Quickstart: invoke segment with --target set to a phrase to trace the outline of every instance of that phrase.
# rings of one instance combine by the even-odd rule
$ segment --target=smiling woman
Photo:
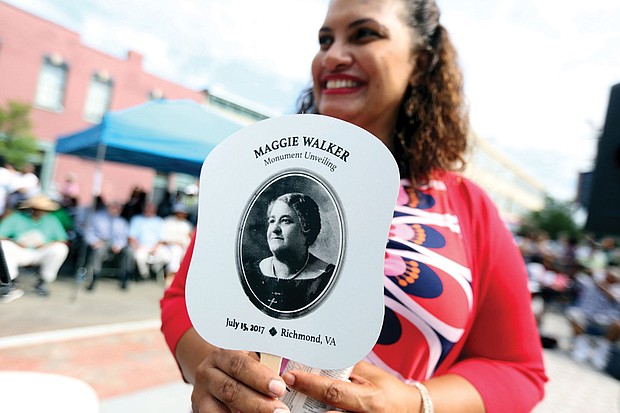
[[[287,412],[281,398],[287,386],[316,400],[349,412],[453,412],[520,413],[530,411],[544,394],[545,374],[540,340],[532,312],[527,273],[521,255],[489,196],[459,173],[468,144],[468,116],[457,55],[434,0],[331,0],[319,33],[319,48],[312,65],[313,85],[300,100],[300,111],[346,120],[374,134],[391,152],[398,164],[402,180],[384,255],[383,283],[385,308],[381,335],[365,360],[355,365],[349,381],[340,381],[298,370],[289,371],[280,376],[259,364],[254,354],[220,349],[202,340],[183,314],[185,270],[162,299],[163,327],[187,380],[194,384],[193,411]],[[331,260],[304,248],[313,237],[303,231],[302,220],[287,202],[277,201],[259,217],[270,216],[270,260],[258,255],[262,279],[299,278],[313,261],[312,254],[327,262]],[[360,183],[350,190],[361,191],[371,204],[377,196]],[[270,196],[264,205],[284,193],[307,191],[292,188]],[[249,252],[257,243],[246,242],[242,252]],[[264,224],[257,233],[265,240]],[[235,387],[234,397],[225,389]],[[356,206],[363,211],[366,203]]]

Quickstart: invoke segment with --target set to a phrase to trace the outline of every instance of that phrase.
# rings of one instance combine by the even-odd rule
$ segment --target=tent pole
[[[93,179],[93,187],[92,189],[93,201],[95,201],[96,197],[101,194],[102,185],[103,179],[103,174],[102,170],[106,152],[107,147],[104,143],[99,143],[97,150],[96,167]]]
[[[77,298],[78,292],[88,273],[87,264],[87,258],[88,246],[84,236],[84,231],[90,224],[91,219],[95,212],[98,197],[101,193],[103,177],[103,172],[102,172],[107,146],[103,143],[99,143],[97,150],[96,167],[93,178],[92,197],[90,206],[87,209],[85,218],[82,223],[83,226],[79,249],[79,253],[77,261],[75,277],[76,282],[76,286],[73,297],[72,296],[74,302]]]

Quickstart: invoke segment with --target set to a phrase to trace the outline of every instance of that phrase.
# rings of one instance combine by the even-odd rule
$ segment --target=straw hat
[[[55,211],[59,209],[60,205],[56,202],[53,201],[48,197],[44,195],[35,195],[30,198],[21,202],[18,209],[32,209],[44,211]]]

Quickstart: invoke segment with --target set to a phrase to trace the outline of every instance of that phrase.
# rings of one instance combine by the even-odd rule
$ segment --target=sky
[[[437,0],[442,13],[441,21],[450,33],[458,51],[465,78],[465,87],[473,130],[545,187],[550,195],[559,200],[573,200],[576,191],[578,173],[592,170],[595,163],[597,140],[604,125],[611,86],[620,82],[620,3],[616,0],[475,0]],[[144,55],[143,68],[148,72],[194,89],[203,89],[263,108],[270,114],[293,113],[297,96],[310,83],[310,63],[318,48],[317,31],[323,21],[328,0],[109,0],[3,0],[8,3],[79,33],[84,44],[123,59],[131,49]]]

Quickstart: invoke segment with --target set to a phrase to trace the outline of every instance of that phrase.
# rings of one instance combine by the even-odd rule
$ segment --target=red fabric
[[[460,374],[475,386],[483,398],[487,412],[517,413],[530,411],[543,396],[546,379],[538,331],[532,312],[524,263],[511,235],[499,217],[494,206],[486,194],[474,184],[458,175],[447,173],[431,187],[417,193],[433,201],[433,205],[423,207],[426,198],[418,200],[415,211],[457,218],[457,230],[448,230],[449,225],[393,225],[386,256],[386,287],[393,292],[406,292],[426,317],[446,327],[454,343],[435,331],[431,334],[425,330],[424,319],[419,325],[412,323],[398,311],[390,311],[392,322],[402,326],[397,337],[385,329],[368,360],[406,380],[422,380],[427,377],[450,373]],[[185,282],[193,248],[193,241],[172,284],[161,299],[162,331],[173,354],[180,338],[191,326],[184,299]],[[443,254],[459,268],[469,268],[472,281],[458,284],[444,271],[416,259],[403,259],[390,253],[394,238],[412,240],[411,244],[434,254]],[[402,307],[386,288],[386,307],[398,310]],[[439,285],[441,300],[434,300],[433,288]],[[435,336],[440,340],[424,341]],[[395,223],[399,215],[395,212]]]
[[[196,231],[195,231],[185,256],[182,261],[180,267],[171,284],[160,301],[162,323],[161,328],[167,343],[173,355],[176,355],[176,347],[183,334],[192,327],[188,313],[185,300],[185,288],[188,270],[194,247],[195,237]]]
[[[528,277],[522,257],[512,236],[499,217],[495,207],[485,193],[471,182],[454,175],[446,176],[447,186],[464,235],[471,249],[474,296],[474,306],[469,328],[458,361],[441,366],[437,373],[451,372],[459,374],[467,379],[478,389],[489,413],[499,412],[514,413],[530,411],[544,396],[544,384],[547,380],[545,373],[539,334],[531,308],[531,298],[527,284]]]

